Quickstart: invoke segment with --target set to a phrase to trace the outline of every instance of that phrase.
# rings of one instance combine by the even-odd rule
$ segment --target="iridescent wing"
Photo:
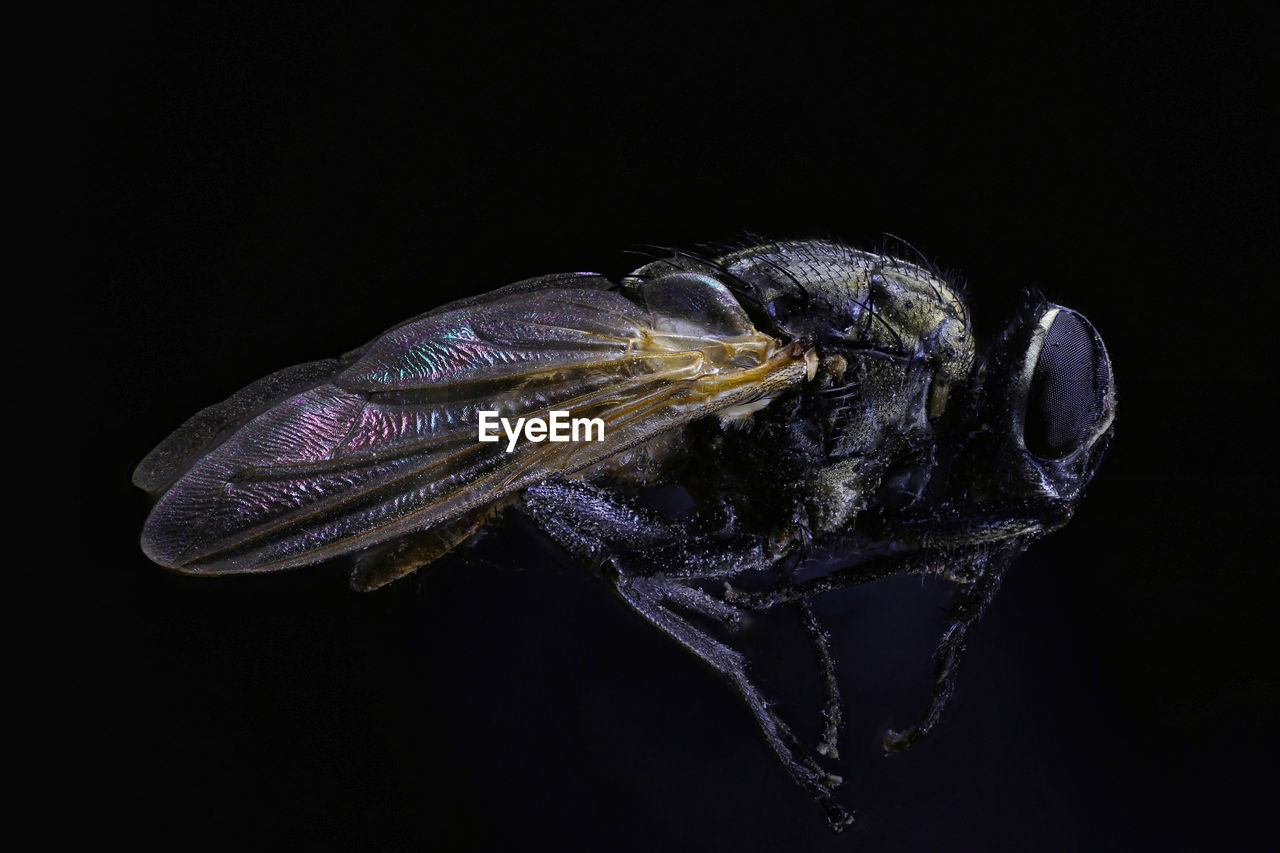
[[[724,285],[707,276],[679,273],[632,286],[625,294],[599,275],[575,274],[530,280],[420,316],[393,329],[342,359],[301,365],[273,375],[195,416],[140,463],[133,480],[159,496],[142,534],[143,550],[159,564],[189,573],[214,574],[281,569],[305,565],[435,527],[551,476],[571,476],[647,440],[704,416],[765,400],[804,378],[805,352],[758,332]],[[478,442],[478,411],[495,410],[504,418],[545,417],[554,409],[605,421],[605,439],[600,441],[520,443],[509,453],[506,441]]]

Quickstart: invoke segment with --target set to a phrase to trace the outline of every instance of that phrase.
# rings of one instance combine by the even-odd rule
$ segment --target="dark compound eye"
[[[1106,354],[1088,324],[1078,315],[1061,309],[1052,322],[1038,356],[1029,391],[1024,427],[1025,445],[1030,452],[1041,458],[1059,458],[1069,455],[1083,444],[1106,409],[1109,390],[1109,371]]]

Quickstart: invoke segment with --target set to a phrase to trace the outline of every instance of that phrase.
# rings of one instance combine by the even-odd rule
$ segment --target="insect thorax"
[[[791,339],[811,341],[819,352],[820,367],[803,393],[804,419],[821,427],[821,448],[811,453],[802,478],[802,501],[816,531],[846,530],[877,488],[886,470],[904,455],[918,454],[933,444],[935,424],[946,410],[951,387],[968,379],[976,353],[966,303],[939,274],[899,259],[822,241],[773,243],[749,248],[718,259],[718,264],[741,281],[768,314],[772,332]]]

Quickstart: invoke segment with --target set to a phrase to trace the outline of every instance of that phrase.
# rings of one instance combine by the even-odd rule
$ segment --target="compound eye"
[[[1027,449],[1038,457],[1053,459],[1065,457],[1083,445],[1093,432],[1097,423],[1109,408],[1110,372],[1106,353],[1092,328],[1079,314],[1060,309],[1050,325],[1038,355],[1030,386],[1024,423],[1024,439]]]

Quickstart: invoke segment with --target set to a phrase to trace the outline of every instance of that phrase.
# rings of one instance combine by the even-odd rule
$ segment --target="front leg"
[[[1010,549],[985,558],[986,562],[978,568],[976,578],[962,587],[963,591],[949,613],[953,620],[942,636],[934,653],[935,671],[934,688],[928,705],[918,721],[904,732],[889,730],[884,735],[884,748],[890,752],[902,752],[924,736],[936,725],[946,704],[954,690],[956,672],[969,632],[978,621],[998,590],[1005,570],[1018,549]]]

